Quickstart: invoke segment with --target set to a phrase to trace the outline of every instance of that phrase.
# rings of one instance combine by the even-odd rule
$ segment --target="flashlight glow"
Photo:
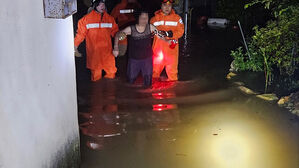
[[[295,153],[299,150],[290,146],[282,145],[280,138],[284,139],[272,129],[269,123],[265,124],[265,120],[253,120],[251,114],[245,117],[243,112],[252,110],[241,105],[242,108],[232,108],[230,103],[224,103],[222,106],[216,107],[212,105],[204,108],[199,107],[196,109],[202,113],[201,117],[195,120],[196,126],[191,127],[194,128],[194,132],[190,130],[190,134],[185,142],[182,142],[182,147],[177,147],[176,150],[181,150],[191,156],[194,156],[194,160],[193,164],[199,167],[231,168],[264,168],[268,167],[274,168],[291,167],[296,163],[292,161],[299,155],[294,156],[287,153]],[[291,139],[285,139],[282,141],[294,141]]]

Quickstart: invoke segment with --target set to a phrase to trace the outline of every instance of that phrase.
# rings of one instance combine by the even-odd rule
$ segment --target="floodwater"
[[[207,30],[192,34],[187,45],[181,44],[181,50],[179,72],[180,82],[155,82],[152,89],[145,89],[138,85],[130,85],[125,82],[125,58],[117,58],[119,72],[117,80],[104,79],[95,83],[89,82],[89,73],[84,67],[84,59],[80,58],[76,60],[77,68],[79,115],[80,124],[82,168],[299,168],[299,121],[298,117],[279,107],[274,103],[265,102],[252,96],[244,95],[225,79],[231,60],[229,56],[230,50],[240,44],[239,32],[230,29],[220,30]]]

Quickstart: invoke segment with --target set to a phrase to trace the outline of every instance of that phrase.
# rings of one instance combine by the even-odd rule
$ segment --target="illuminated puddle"
[[[271,104],[264,102],[259,99],[247,97],[237,92],[232,97],[230,89],[213,93],[213,97],[227,97],[225,99],[204,103],[212,96],[202,94],[199,100],[197,95],[187,99],[183,97],[177,97],[176,93],[172,90],[165,89],[140,92],[135,89],[137,94],[145,94],[149,97],[145,101],[141,100],[129,101],[124,104],[116,104],[123,101],[117,99],[117,89],[106,90],[111,87],[114,82],[101,83],[101,92],[94,90],[90,100],[91,105],[88,112],[81,113],[81,132],[83,136],[82,159],[84,167],[131,167],[160,168],[169,167],[208,168],[212,167],[219,168],[294,168],[299,165],[299,120],[294,116]],[[180,100],[178,105],[175,100]]]
[[[223,44],[228,44],[225,40],[230,38],[219,38],[217,34],[210,34],[206,33],[193,41],[201,44],[191,49],[189,58],[181,58],[180,71],[181,78],[190,81],[170,82],[159,82],[154,84],[152,89],[143,89],[125,84],[122,80],[105,80],[92,84],[79,82],[78,93],[80,97],[79,116],[80,121],[82,168],[298,168],[299,162],[299,118],[272,104],[266,103],[259,99],[243,95],[237,90],[230,88],[224,80],[226,75],[225,69],[230,68],[223,51],[230,52]]]

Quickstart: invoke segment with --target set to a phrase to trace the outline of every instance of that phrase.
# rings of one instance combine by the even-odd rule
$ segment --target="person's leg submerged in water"
[[[128,66],[127,73],[128,81],[130,84],[134,84],[134,83],[136,80],[141,69],[142,65],[141,65],[139,60],[131,59],[130,58],[128,62]]]
[[[152,58],[148,58],[143,60],[143,65],[141,70],[142,72],[143,80],[144,80],[143,82],[145,87],[150,87],[152,85],[153,69],[153,63]]]

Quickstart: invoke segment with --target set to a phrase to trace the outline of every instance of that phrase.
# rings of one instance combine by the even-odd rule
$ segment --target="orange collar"
[[[155,15],[161,15],[165,16],[161,9],[157,11],[156,10]],[[167,15],[167,16],[175,14],[175,11],[172,9],[169,15]]]

